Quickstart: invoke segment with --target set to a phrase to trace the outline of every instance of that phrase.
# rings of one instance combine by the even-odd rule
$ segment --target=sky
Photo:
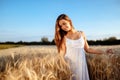
[[[53,40],[55,31],[55,25],[56,19],[59,15],[63,13],[68,15],[72,21],[73,25],[74,26],[76,30],[83,31],[84,31],[88,40],[95,40],[108,38],[112,36],[114,36],[118,39],[120,39],[120,0],[0,0],[0,42],[11,41],[16,41],[14,42],[21,41],[41,41],[42,36],[43,37],[47,37],[49,40],[49,41]]]

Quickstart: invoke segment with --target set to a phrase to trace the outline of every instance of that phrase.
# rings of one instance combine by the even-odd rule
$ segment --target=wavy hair
[[[70,26],[73,28],[74,28],[72,24],[72,22],[70,18],[65,14],[61,14],[61,16],[60,14],[56,20],[55,29],[55,38],[54,38],[56,46],[57,46],[58,52],[60,52],[61,47],[62,49],[62,43],[63,45],[65,41],[64,40],[64,36],[68,33],[66,31],[62,30],[60,24],[59,26],[59,21],[63,19],[70,22]]]

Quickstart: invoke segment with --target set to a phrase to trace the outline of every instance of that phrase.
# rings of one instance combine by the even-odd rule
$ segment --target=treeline
[[[16,44],[20,45],[18,44],[23,45],[55,45],[55,44],[54,40],[50,41],[49,41],[47,37],[43,37],[42,39],[41,37],[41,41],[37,41],[27,42],[23,41],[13,42],[12,41],[0,42],[0,44]]]
[[[88,44],[91,45],[119,45],[120,43],[120,39],[118,39],[115,37],[108,37],[110,38],[105,38],[107,39],[93,41],[93,40],[88,41]]]
[[[50,41],[49,41],[47,37],[45,37],[41,38],[41,41],[37,42],[38,41],[28,42],[21,41],[15,42],[10,41],[4,42],[0,42],[0,44],[17,44],[30,45],[55,45],[55,44],[54,40]],[[118,39],[115,37],[111,37],[106,39],[100,40],[88,40],[88,44],[91,45],[119,45],[120,43],[120,39]]]

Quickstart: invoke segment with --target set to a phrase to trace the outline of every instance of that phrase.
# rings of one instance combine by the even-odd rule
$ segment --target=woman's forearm
[[[105,52],[101,50],[97,49],[89,48],[89,50],[88,48],[86,52],[94,54],[104,54]]]

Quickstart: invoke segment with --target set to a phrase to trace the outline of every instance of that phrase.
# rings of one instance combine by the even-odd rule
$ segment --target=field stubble
[[[59,55],[57,55],[57,51],[55,46],[26,46],[24,47],[14,48],[2,50],[0,50],[0,80],[72,80],[73,75],[70,69],[70,67],[69,63],[64,60],[64,58]],[[114,53],[114,54],[107,55],[105,54],[101,55],[91,54],[86,54],[88,66],[90,78],[92,80],[120,80],[120,75],[119,77],[120,71],[120,47],[119,45],[117,46],[92,46],[93,48],[105,50],[108,48],[112,48]]]

